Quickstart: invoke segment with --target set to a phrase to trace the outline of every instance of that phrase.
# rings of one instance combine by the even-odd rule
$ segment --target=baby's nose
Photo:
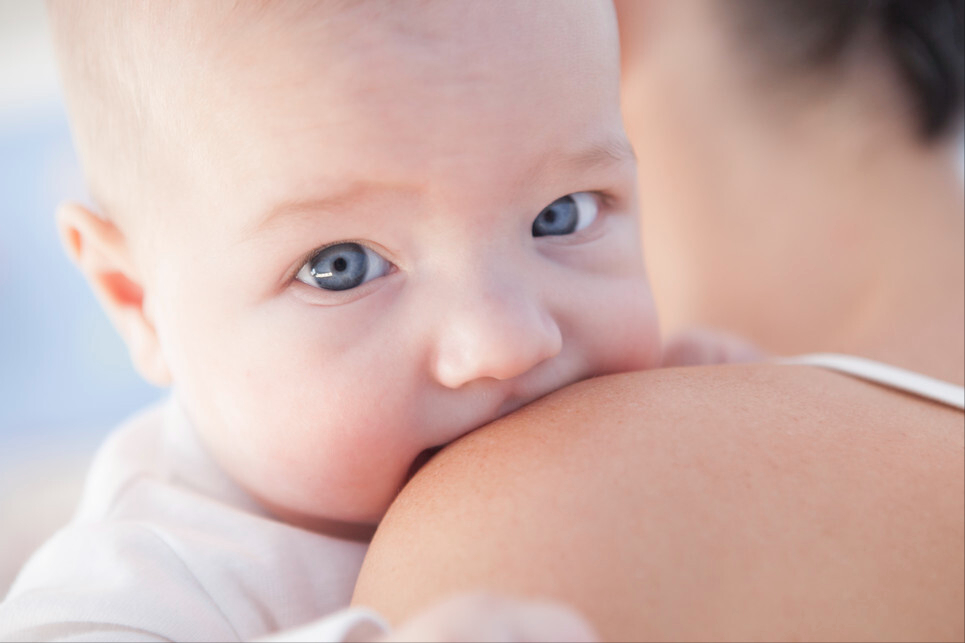
[[[536,302],[506,295],[493,295],[459,302],[448,308],[448,312],[441,322],[434,364],[434,374],[437,381],[448,388],[455,389],[475,380],[486,378],[506,380],[522,375],[539,364],[559,354],[562,348],[562,333],[553,316]]]

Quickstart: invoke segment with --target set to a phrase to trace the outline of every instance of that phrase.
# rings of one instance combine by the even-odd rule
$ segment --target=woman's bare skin
[[[432,460],[402,493],[377,533],[356,588],[354,602],[378,607],[393,623],[454,592],[478,590],[557,599],[581,608],[605,640],[961,640],[963,633],[963,538],[963,420],[962,413],[818,369],[770,364],[651,371],[592,380],[559,392],[447,448]]]

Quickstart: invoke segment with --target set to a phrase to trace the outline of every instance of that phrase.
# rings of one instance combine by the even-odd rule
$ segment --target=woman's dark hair
[[[767,50],[768,57],[799,68],[815,69],[833,66],[858,39],[870,31],[877,32],[879,42],[906,82],[909,96],[913,99],[921,134],[927,141],[940,138],[958,125],[962,119],[965,88],[965,0],[745,0],[736,6],[739,20]]]

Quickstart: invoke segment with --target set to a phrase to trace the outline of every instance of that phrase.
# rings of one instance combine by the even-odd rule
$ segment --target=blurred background
[[[132,369],[124,347],[77,270],[68,261],[57,236],[54,219],[56,203],[66,198],[85,200],[86,194],[72,149],[41,0],[0,0],[0,597],[24,558],[53,530],[68,519],[93,450],[111,428],[135,410],[164,394],[142,382]]]

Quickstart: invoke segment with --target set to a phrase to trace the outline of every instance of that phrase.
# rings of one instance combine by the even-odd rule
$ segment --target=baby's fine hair
[[[46,7],[74,142],[94,205],[99,214],[109,219],[121,219],[132,211],[143,209],[150,195],[145,193],[153,183],[162,182],[181,165],[204,160],[191,157],[198,154],[184,134],[181,116],[188,110],[199,112],[212,122],[219,118],[217,113],[206,113],[205,89],[212,73],[229,58],[229,48],[221,46],[225,36],[246,28],[268,29],[310,23],[313,27],[335,12],[359,4],[359,0],[102,0],[47,0]]]

